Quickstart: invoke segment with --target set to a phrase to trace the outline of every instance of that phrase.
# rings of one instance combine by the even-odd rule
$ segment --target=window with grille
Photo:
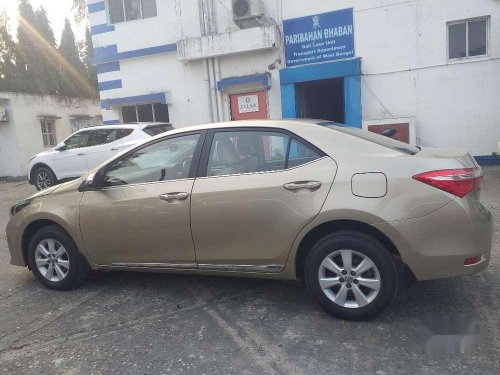
[[[55,130],[55,124],[53,120],[41,120],[41,125],[42,135],[44,147],[52,147],[56,146],[57,142]]]
[[[112,24],[153,17],[157,16],[156,0],[108,0],[108,10],[111,25]]]

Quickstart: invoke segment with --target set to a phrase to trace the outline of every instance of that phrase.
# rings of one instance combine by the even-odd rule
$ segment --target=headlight
[[[10,212],[11,216],[13,216],[23,209],[24,208],[31,204],[32,200],[33,199],[28,199],[16,203],[11,207]]]

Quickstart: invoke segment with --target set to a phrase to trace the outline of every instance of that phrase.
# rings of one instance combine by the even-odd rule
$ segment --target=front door
[[[236,94],[230,95],[231,117],[232,121],[262,119],[268,119],[267,91],[260,91],[259,92],[255,92],[240,94]]]
[[[194,154],[199,149],[200,133],[179,135],[151,143],[134,150],[107,166],[103,181],[104,187],[97,191],[89,191],[84,193],[80,206],[80,219],[81,231],[85,246],[93,262],[99,265],[139,268],[196,268],[194,249],[190,226],[190,213],[191,195],[196,167],[192,160],[198,161]]]
[[[87,152],[91,139],[91,131],[83,131],[75,134],[65,140],[65,147],[56,154],[54,162],[56,175],[57,175],[58,179],[78,177],[88,171],[87,160]]]
[[[288,132],[253,130],[234,131],[215,131],[209,150],[204,150],[203,160],[208,159],[205,173],[200,165],[203,176],[195,181],[192,196],[192,229],[199,269],[253,272],[279,272],[285,264],[295,237],[319,212],[331,187],[336,171],[335,162],[313,146],[294,138]],[[294,150],[293,156],[286,158],[289,149]]]

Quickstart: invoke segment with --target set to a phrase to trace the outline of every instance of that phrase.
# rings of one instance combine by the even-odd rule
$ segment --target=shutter
[[[157,16],[156,0],[142,0],[143,19],[144,18],[154,17]]]

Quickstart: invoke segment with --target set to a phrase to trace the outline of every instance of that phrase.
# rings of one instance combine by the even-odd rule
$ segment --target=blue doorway
[[[340,61],[282,69],[280,73],[282,104],[282,118],[312,117],[308,114],[324,114],[324,118],[338,121],[342,118],[344,123],[350,126],[362,128],[361,99],[361,58]],[[333,107],[343,106],[343,108],[328,108],[324,106],[329,99]]]

